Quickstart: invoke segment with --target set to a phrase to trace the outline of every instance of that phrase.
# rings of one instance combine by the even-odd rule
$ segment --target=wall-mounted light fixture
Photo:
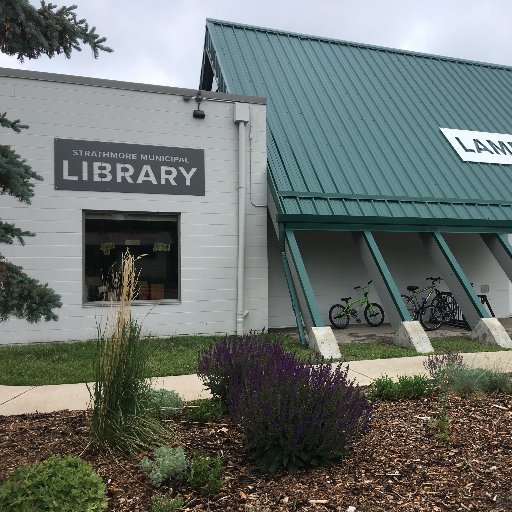
[[[205,113],[200,107],[201,103],[203,100],[203,98],[201,94],[201,91],[198,91],[197,96],[196,94],[195,100],[197,103],[197,107],[198,108],[193,111],[193,116],[194,118],[203,119],[205,118]]]

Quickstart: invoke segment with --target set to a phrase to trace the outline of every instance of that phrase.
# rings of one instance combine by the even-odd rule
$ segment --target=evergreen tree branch
[[[75,11],[76,5],[59,7],[53,4],[41,1],[41,6],[37,9],[26,0],[1,0],[0,5],[0,52],[11,56],[16,55],[19,61],[23,62],[25,58],[35,59],[43,55],[50,57],[63,53],[69,59],[73,50],[81,51],[80,44],[82,43],[90,47],[95,58],[99,56],[99,51],[112,52],[113,50],[105,45],[106,38],[98,35],[95,27],[90,27],[85,19],[78,19]]]
[[[76,5],[60,7],[42,0],[39,8],[32,6],[28,0],[0,0],[0,52],[17,57],[20,62],[45,55],[51,58],[62,53],[69,59],[73,50],[81,51],[81,44],[91,47],[94,58],[98,57],[100,51],[112,52],[112,49],[105,45],[106,38],[97,35],[95,27],[90,27],[85,19],[77,19]],[[7,261],[0,255],[0,322],[13,316],[36,322],[43,318],[48,321],[58,319],[53,310],[62,306],[59,296],[45,284],[40,283],[23,272],[22,268]],[[43,180],[13,149],[6,145],[0,145],[0,195],[10,195],[29,205],[34,193],[34,180]],[[0,221],[0,243],[12,244],[17,241],[23,245],[25,236],[34,236],[30,232],[21,230],[11,223]],[[27,128],[19,119],[11,121],[4,112],[0,117],[0,128],[6,128],[18,133]]]
[[[29,204],[34,194],[34,183],[31,182],[32,179],[40,181],[44,179],[34,171],[10,146],[0,145],[0,194],[7,194],[17,198],[21,202]]]
[[[46,284],[42,284],[36,280],[28,276],[23,272],[22,268],[4,260],[0,260],[0,322],[6,320],[11,316],[25,319],[32,323],[37,322],[43,318],[47,321],[59,319],[52,310],[62,306],[59,296]]]
[[[17,240],[21,245],[25,245],[24,238],[22,237],[31,237],[36,235],[28,231],[24,231],[17,227],[13,224],[5,222],[0,219],[0,243],[5,244],[13,244]],[[2,255],[0,253],[0,259],[2,259]]]
[[[12,121],[10,120],[6,117],[7,113],[5,112],[2,114],[0,114],[0,127],[10,128],[11,129],[18,133],[20,133],[22,129],[27,129],[29,125],[23,125],[19,119]]]

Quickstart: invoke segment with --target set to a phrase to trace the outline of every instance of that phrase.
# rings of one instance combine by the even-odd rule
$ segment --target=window
[[[84,302],[106,301],[113,297],[110,285],[112,270],[118,270],[122,253],[129,249],[134,256],[141,257],[137,262],[137,268],[139,272],[139,290],[136,301],[154,300],[178,300],[180,296],[179,283],[179,258],[178,215],[139,214],[110,212],[86,212],[84,218],[84,239],[85,243],[84,266]]]

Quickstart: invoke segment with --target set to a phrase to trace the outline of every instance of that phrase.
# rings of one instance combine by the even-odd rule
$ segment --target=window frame
[[[167,304],[182,304],[181,260],[181,214],[178,212],[160,212],[111,210],[94,210],[88,209],[82,211],[82,256],[81,277],[82,299],[82,307],[104,307],[116,304],[120,301],[87,301],[84,285],[85,283],[85,257],[86,247],[85,238],[86,234],[85,225],[86,218],[88,214],[96,215],[113,216],[118,215],[130,216],[140,215],[149,219],[157,217],[175,217],[177,225],[178,251],[178,270],[178,277],[177,281],[178,285],[178,298],[174,299],[163,299],[153,300],[149,299],[143,300],[134,300],[131,306],[137,306]]]

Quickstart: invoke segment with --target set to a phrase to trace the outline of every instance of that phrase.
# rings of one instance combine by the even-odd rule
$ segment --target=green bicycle
[[[377,327],[381,325],[384,321],[384,313],[383,309],[379,304],[370,302],[368,296],[370,284],[373,282],[371,280],[364,286],[356,286],[353,290],[364,289],[363,296],[353,299],[350,297],[341,298],[340,300],[345,302],[345,304],[334,304],[329,311],[329,319],[333,327],[340,329],[346,328],[350,321],[350,317],[353,317],[357,323],[362,323],[358,316],[358,312],[365,304],[364,313],[364,317],[366,321],[370,326]]]

